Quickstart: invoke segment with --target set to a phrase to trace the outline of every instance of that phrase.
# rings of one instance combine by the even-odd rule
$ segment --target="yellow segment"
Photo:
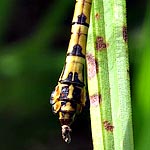
[[[68,49],[67,53],[71,53],[73,49],[73,45],[74,47],[77,43],[78,44],[82,47],[82,51],[81,51],[84,56],[86,52],[86,44],[87,36],[86,36],[88,29],[86,26],[76,24],[72,26],[72,31],[71,29],[72,33],[70,41],[68,48]]]
[[[89,24],[90,20],[90,15],[89,15],[91,7],[91,3],[90,5],[91,1],[92,0],[77,0],[76,2],[74,14],[72,22],[77,22],[78,18],[78,16],[82,13],[87,17],[86,22],[87,23]]]
[[[71,33],[72,32],[74,34],[80,33],[81,34],[87,34],[88,30],[88,27],[87,27],[83,25],[76,24],[72,25]]]
[[[85,82],[83,80],[83,75],[84,69],[82,61],[85,59],[81,58],[80,58],[76,56],[67,56],[67,62],[68,62],[70,63],[66,63],[66,65],[65,69],[63,73],[63,75],[60,80],[63,80],[67,78],[69,73],[72,72],[73,73],[73,77],[71,78],[74,78],[74,73],[77,72],[78,73],[78,77],[81,82]],[[81,61],[79,60],[84,59]],[[75,60],[77,61],[72,61]]]

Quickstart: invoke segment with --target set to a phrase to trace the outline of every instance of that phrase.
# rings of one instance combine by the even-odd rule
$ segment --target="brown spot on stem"
[[[89,97],[90,99],[90,105],[96,107],[98,106],[101,101],[101,95],[95,94]]]
[[[98,21],[100,18],[100,14],[98,13],[96,13],[95,17]]]
[[[105,42],[104,41],[103,37],[97,37],[96,40],[96,50],[101,50],[106,48],[107,46]]]
[[[123,34],[123,38],[126,43],[128,41],[127,28],[126,26],[123,26],[122,32]]]
[[[104,128],[108,131],[112,132],[114,128],[113,124],[112,126],[110,122],[106,121],[104,121],[103,124],[104,124]]]
[[[89,54],[86,54],[87,68],[88,76],[89,80],[95,76],[98,71],[97,62],[97,61],[94,57],[93,55],[88,53]]]

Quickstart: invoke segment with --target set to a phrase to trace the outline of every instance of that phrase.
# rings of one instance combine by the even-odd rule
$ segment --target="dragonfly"
[[[85,105],[86,101],[86,81],[85,76],[86,62],[85,57],[86,53],[86,49],[87,37],[90,20],[91,2],[93,0],[76,0],[74,13],[72,22],[71,35],[71,36],[66,56],[65,64],[64,66],[57,85],[54,90],[51,94],[50,101],[52,108],[53,113],[58,114],[62,130],[62,137],[66,143],[70,143],[71,141],[71,137],[70,135],[71,129],[70,127],[73,122],[76,115],[80,113]]]

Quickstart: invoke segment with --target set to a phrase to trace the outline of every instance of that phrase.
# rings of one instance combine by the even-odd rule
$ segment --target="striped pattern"
[[[82,108],[85,104],[85,81],[84,77],[85,67],[85,60],[86,46],[87,36],[90,19],[91,0],[77,0],[75,5],[75,9],[73,18],[72,23],[71,36],[66,56],[66,62],[65,64],[57,85],[51,95],[50,102],[52,105],[53,112],[59,114],[59,118],[62,128],[62,135],[65,142],[70,143],[71,139],[69,132],[71,131],[70,126],[74,120],[75,115],[81,112]]]

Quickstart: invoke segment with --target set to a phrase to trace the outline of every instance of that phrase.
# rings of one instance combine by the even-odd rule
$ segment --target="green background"
[[[53,91],[58,79],[65,60],[65,56],[70,36],[71,23],[74,6],[74,1],[58,0],[60,1],[48,0],[0,0],[0,150],[55,150],[84,150],[82,149],[92,150],[92,146],[89,119],[87,110],[80,115],[73,125],[72,140],[71,144],[68,145],[64,143],[61,137],[61,128],[57,116],[53,115],[51,111],[51,107],[49,103],[50,92]],[[136,150],[148,150],[150,146],[149,142],[150,140],[150,101],[149,103],[150,95],[150,27],[150,12],[149,14],[150,4],[148,1],[131,1],[127,0],[127,7],[128,36],[129,46],[130,73],[131,83],[131,90],[133,114],[133,120],[135,147]]]

